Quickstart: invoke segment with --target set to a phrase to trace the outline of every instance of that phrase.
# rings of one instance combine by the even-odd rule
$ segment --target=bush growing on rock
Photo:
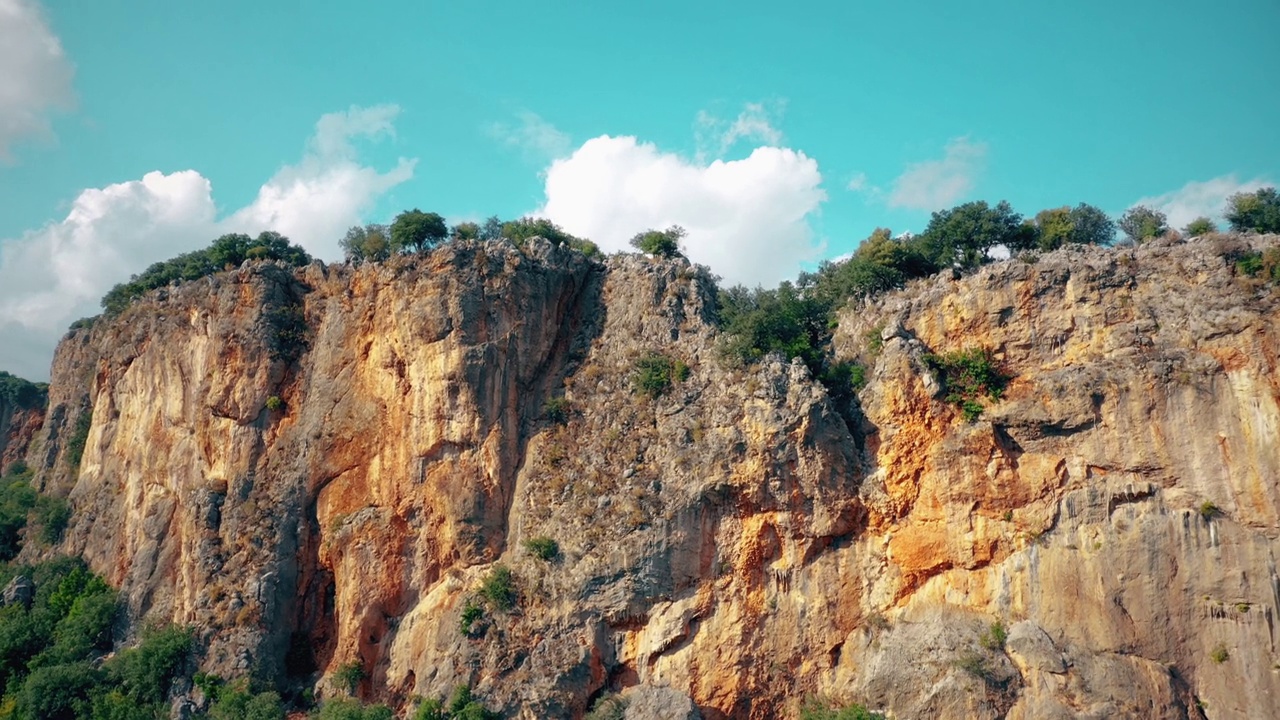
[[[925,356],[925,361],[937,374],[944,387],[946,401],[960,408],[967,422],[975,421],[983,410],[980,399],[984,397],[993,400],[1000,399],[1009,377],[1005,375],[990,350],[983,348],[970,348],[940,355],[931,353]]]
[[[1228,197],[1225,217],[1232,229],[1241,232],[1251,231],[1262,233],[1280,233],[1280,195],[1274,187],[1265,187],[1250,193],[1238,193]]]
[[[525,541],[524,546],[531,554],[540,559],[546,561],[550,561],[556,558],[560,552],[558,544],[554,539],[544,536],[536,536]]]
[[[390,226],[391,249],[401,252],[419,252],[432,249],[445,240],[450,233],[443,217],[433,212],[424,212],[415,208],[402,212],[396,216]]]
[[[663,230],[648,230],[638,234],[630,240],[630,245],[640,251],[653,256],[666,258],[683,257],[680,246],[680,242],[687,234],[684,228],[676,225]]]
[[[802,705],[800,713],[800,720],[886,720],[884,715],[870,711],[863,706],[855,704],[844,706],[840,706],[829,700],[814,698],[809,698]]]
[[[374,224],[370,224],[363,226],[353,226],[339,243],[348,262],[379,262],[389,258],[392,250],[392,242],[389,229],[386,225]]]
[[[689,369],[685,363],[658,353],[651,352],[636,360],[631,380],[636,392],[652,399],[662,396],[676,382],[682,382],[688,377]]]
[[[1166,234],[1169,230],[1166,216],[1163,212],[1139,205],[1129,209],[1122,215],[1118,224],[1120,230],[1134,243],[1141,243],[1147,240],[1160,237]]]
[[[4,371],[0,371],[0,403],[6,403],[13,407],[32,409],[42,406],[47,398],[48,385],[43,383],[33,383]]]
[[[1214,222],[1208,218],[1202,216],[1194,219],[1184,227],[1183,234],[1188,237],[1196,237],[1217,232],[1218,228]]]
[[[495,607],[504,611],[508,611],[514,608],[518,598],[514,576],[511,570],[504,565],[499,564],[494,566],[483,579],[478,593]]]

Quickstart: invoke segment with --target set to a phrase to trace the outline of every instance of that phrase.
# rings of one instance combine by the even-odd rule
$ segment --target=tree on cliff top
[[[1280,195],[1274,187],[1266,187],[1251,193],[1238,193],[1228,197],[1225,217],[1233,229],[1240,232],[1251,231],[1262,233],[1280,233]]]
[[[364,226],[354,226],[348,230],[340,244],[348,261],[369,261],[373,262],[385,260],[390,256],[392,245],[389,229],[385,225],[375,224],[369,224]]]
[[[1168,231],[1167,218],[1164,213],[1144,206],[1138,205],[1129,209],[1122,215],[1118,224],[1120,230],[1134,243],[1140,243],[1153,238],[1157,238],[1163,235]]]
[[[664,230],[648,230],[638,234],[630,240],[630,245],[649,255],[668,258],[683,257],[680,245],[681,240],[687,235],[687,231],[678,225],[674,225]]]
[[[416,208],[401,213],[394,219],[390,227],[390,234],[393,248],[398,251],[419,251],[431,249],[443,242],[449,235],[449,229],[443,217],[433,212],[427,213]]]
[[[133,276],[129,282],[117,284],[102,299],[101,303],[108,315],[115,315],[122,311],[135,299],[149,291],[176,282],[195,280],[226,269],[237,267],[246,260],[275,260],[297,267],[311,263],[311,257],[304,249],[290,243],[287,238],[276,232],[261,232],[255,239],[243,234],[229,234],[221,236],[205,249],[182,254],[168,260],[152,264],[142,274]]]
[[[1023,224],[1022,216],[1013,211],[1009,203],[1002,201],[992,207],[982,200],[964,204],[951,209],[933,213],[929,225],[919,239],[922,248],[930,259],[940,267],[958,266],[965,269],[971,269],[990,261],[990,251],[1001,245],[1013,252],[1029,248],[1035,241],[1035,232]]]

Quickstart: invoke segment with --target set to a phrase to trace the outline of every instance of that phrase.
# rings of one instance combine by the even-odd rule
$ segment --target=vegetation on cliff
[[[7,404],[14,407],[30,409],[39,407],[46,403],[48,388],[47,383],[33,383],[4,371],[0,371],[0,403]]]

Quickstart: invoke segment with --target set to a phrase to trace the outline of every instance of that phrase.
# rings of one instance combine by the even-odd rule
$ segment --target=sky
[[[154,262],[204,246],[223,232],[280,231],[325,261],[341,260],[337,242],[350,225],[386,221],[414,206],[456,221],[540,214],[614,252],[640,231],[677,224],[687,228],[686,253],[732,283],[769,286],[850,251],[876,227],[920,232],[933,212],[972,200],[1007,200],[1022,214],[1085,201],[1117,215],[1136,203],[1158,207],[1179,227],[1200,214],[1219,217],[1226,195],[1276,183],[1280,176],[1280,100],[1275,73],[1280,66],[1280,3],[1275,0],[1145,1],[1046,0],[713,2],[653,0],[644,3],[489,0],[320,1],[0,0],[0,368],[34,380],[47,379],[53,348],[72,320],[96,314],[105,291]]]

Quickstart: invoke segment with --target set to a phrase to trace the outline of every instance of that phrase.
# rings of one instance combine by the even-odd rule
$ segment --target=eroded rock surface
[[[149,295],[116,319],[71,333],[57,351],[47,417],[29,456],[45,490],[69,494],[76,514],[63,544],[123,588],[133,614],[195,625],[208,648],[206,668],[221,673],[278,672],[327,692],[336,668],[355,661],[367,670],[361,696],[398,705],[464,684],[512,718],[578,717],[600,693],[629,690],[664,708],[682,704],[706,719],[787,717],[810,693],[864,703],[898,717],[1272,717],[1280,702],[1274,623],[1280,600],[1280,379],[1274,290],[1235,273],[1233,256],[1277,238],[1225,238],[1128,250],[1074,249],[992,266],[959,280],[939,276],[843,314],[835,344],[840,358],[861,358],[869,370],[856,407],[837,408],[801,364],[773,361],[735,370],[718,356],[711,280],[690,265],[621,255],[601,263],[536,241],[523,252],[503,243],[464,243],[370,267],[255,265]],[[977,346],[991,348],[1016,378],[974,423],[944,401],[924,355]],[[459,624],[482,579],[499,563],[513,570],[520,599],[514,611],[487,610],[468,636]],[[655,399],[633,392],[635,360],[654,351],[688,366],[688,376]],[[65,462],[67,435],[82,411],[93,417],[79,472]],[[523,546],[535,536],[556,539],[560,555],[543,561]]]

